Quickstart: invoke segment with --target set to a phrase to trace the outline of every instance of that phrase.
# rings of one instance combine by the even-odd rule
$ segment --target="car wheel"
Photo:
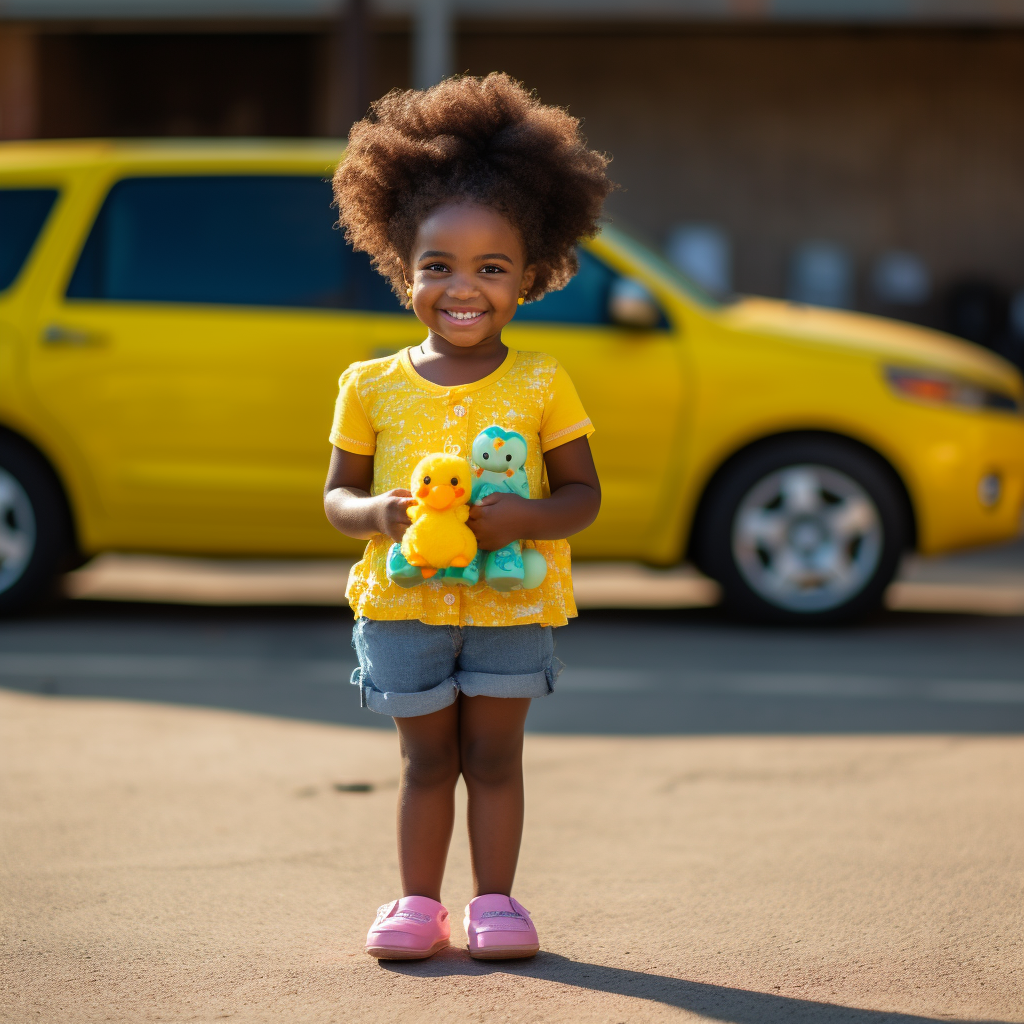
[[[746,616],[779,621],[834,621],[856,617],[877,607],[897,568],[908,537],[908,510],[899,486],[888,467],[864,450],[840,439],[788,439],[761,446],[740,457],[722,473],[704,505],[695,541],[702,548],[696,561],[722,585],[726,606]]]
[[[55,594],[57,581],[67,566],[72,549],[70,523],[65,500],[59,484],[49,467],[29,446],[15,438],[0,436],[0,614],[9,614],[27,609]]]

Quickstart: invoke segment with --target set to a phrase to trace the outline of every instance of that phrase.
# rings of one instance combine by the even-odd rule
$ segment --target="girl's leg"
[[[499,698],[459,695],[461,768],[468,792],[468,825],[475,894],[510,894],[518,858],[523,825],[524,805],[522,754],[525,721],[531,698]]]
[[[402,772],[398,811],[398,847],[403,896],[419,895],[440,902],[441,885],[454,822],[454,791],[460,772],[459,727],[459,706],[458,702],[428,715],[395,719],[399,734],[402,763]]]

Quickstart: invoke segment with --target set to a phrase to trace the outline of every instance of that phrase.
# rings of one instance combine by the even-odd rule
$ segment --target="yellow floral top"
[[[413,367],[407,348],[390,357],[351,364],[342,375],[330,442],[351,453],[374,456],[373,494],[409,487],[412,472],[420,458],[438,450],[469,457],[475,436],[492,424],[524,435],[529,451],[525,466],[533,499],[548,494],[542,454],[579,437],[588,437],[594,432],[569,377],[555,359],[544,354],[509,350],[504,362],[487,377],[469,384],[446,388],[426,380]],[[472,587],[450,587],[434,580],[406,590],[389,582],[384,563],[392,539],[378,534],[369,540],[362,558],[351,571],[346,595],[356,616],[388,620],[418,619],[428,624],[494,626],[535,623],[563,625],[577,613],[572,590],[569,541],[536,541],[534,545],[546,558],[549,572],[540,588],[499,593],[482,582]]]

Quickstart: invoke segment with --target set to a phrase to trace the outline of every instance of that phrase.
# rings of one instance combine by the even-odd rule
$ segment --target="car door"
[[[573,554],[604,557],[651,557],[650,535],[671,485],[670,474],[679,467],[685,377],[679,325],[672,324],[662,312],[658,324],[648,328],[623,327],[612,322],[612,296],[628,279],[593,252],[580,249],[580,271],[564,289],[520,308],[504,335],[512,347],[544,351],[556,357],[567,370],[596,429],[591,443],[602,486],[602,508],[596,523],[573,540]]]
[[[108,520],[105,546],[220,552],[310,553],[357,549],[326,525],[320,497],[329,451],[328,434],[338,375],[350,362],[417,341],[422,331],[361,254],[354,254],[335,227],[330,184],[314,174],[127,175],[113,183],[92,226],[67,286],[42,308],[27,374],[36,396],[89,468]]]

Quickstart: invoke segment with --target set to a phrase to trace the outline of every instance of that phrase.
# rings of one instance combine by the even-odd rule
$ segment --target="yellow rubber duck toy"
[[[451,455],[439,453],[428,455],[420,461],[413,472],[410,488],[416,502],[407,509],[407,514],[412,522],[402,538],[401,551],[409,564],[420,568],[423,576],[430,579],[439,569],[468,566],[478,552],[476,538],[467,525],[471,492],[471,471],[467,460]]]

